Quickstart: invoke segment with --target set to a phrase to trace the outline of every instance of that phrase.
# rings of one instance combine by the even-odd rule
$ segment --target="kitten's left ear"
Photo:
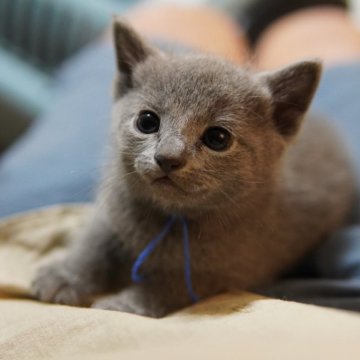
[[[302,120],[310,104],[319,82],[322,68],[321,61],[305,61],[294,64],[277,71],[263,73],[259,76],[267,85],[271,93],[273,101],[273,119],[278,130],[285,138],[289,138],[296,134],[300,126]]]
[[[149,56],[157,53],[156,50],[146,43],[136,31],[132,29],[130,25],[126,24],[126,22],[114,16],[113,21],[113,33],[116,56],[117,66],[120,77],[120,79],[124,86],[131,87],[132,83],[132,75],[135,68],[138,64],[146,60]]]

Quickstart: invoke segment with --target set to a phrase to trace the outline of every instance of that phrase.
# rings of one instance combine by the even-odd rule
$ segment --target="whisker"
[[[236,208],[241,209],[239,205],[235,202],[233,198],[230,196],[223,190],[219,188],[218,190],[233,204]]]
[[[273,180],[267,180],[269,181],[263,180],[252,180],[240,178],[239,181],[243,183],[254,184],[265,184],[270,182]],[[203,169],[198,170],[203,173],[207,173],[212,175],[215,174],[219,175],[219,170]]]

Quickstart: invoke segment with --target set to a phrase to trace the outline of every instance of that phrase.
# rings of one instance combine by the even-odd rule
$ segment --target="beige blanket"
[[[356,314],[265,298],[250,293],[228,294],[214,298],[161,320],[150,319],[129,314],[100,310],[61,306],[39,303],[28,298],[28,292],[30,281],[40,264],[63,251],[70,244],[73,233],[79,229],[88,210],[85,206],[62,206],[21,215],[0,222],[0,359],[8,360],[75,359],[81,360],[94,359],[228,359],[360,359],[360,316]]]

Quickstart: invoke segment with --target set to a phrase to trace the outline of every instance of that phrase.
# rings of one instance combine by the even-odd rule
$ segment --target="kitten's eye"
[[[136,125],[139,130],[140,131],[145,134],[149,134],[154,133],[158,131],[160,126],[160,120],[158,116],[154,113],[150,111],[144,111],[139,114]]]
[[[228,130],[225,129],[221,127],[211,127],[207,129],[203,135],[202,140],[205,145],[209,148],[215,151],[221,151],[225,150],[230,146],[231,140],[231,136]]]

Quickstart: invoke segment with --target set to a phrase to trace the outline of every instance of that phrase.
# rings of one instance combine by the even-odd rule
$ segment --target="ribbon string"
[[[160,233],[153,238],[149,243],[142,251],[137,258],[134,263],[131,270],[131,278],[134,283],[139,283],[145,280],[145,277],[139,273],[140,268],[142,265],[155,249],[158,245],[166,236],[170,231],[175,223],[177,219],[175,216],[171,216]],[[199,298],[193,290],[192,281],[191,264],[188,223],[184,217],[178,217],[182,225],[184,264],[184,275],[185,283],[189,297],[194,303],[200,300]]]

